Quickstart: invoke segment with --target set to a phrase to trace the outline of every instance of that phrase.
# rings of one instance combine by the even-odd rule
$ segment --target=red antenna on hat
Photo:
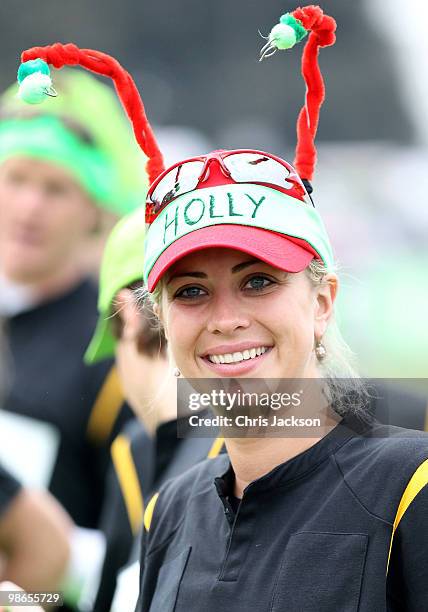
[[[130,74],[112,57],[104,53],[90,49],[81,49],[73,44],[64,44],[57,43],[50,46],[32,48],[23,52],[21,56],[22,63],[18,72],[18,81],[20,85],[20,98],[30,103],[39,103],[47,96],[55,96],[56,92],[52,87],[48,63],[59,69],[67,65],[78,65],[88,70],[112,79],[121,102],[132,124],[136,140],[145,154],[148,158],[146,166],[149,180],[151,184],[164,169],[163,158],[145,112],[145,108],[137,88]]]
[[[333,45],[335,41],[336,22],[332,17],[325,15],[320,7],[315,5],[309,5],[295,10],[282,16],[279,23],[273,27],[269,35],[267,44],[262,48],[260,61],[272,55],[279,49],[289,49],[299,42],[309,33],[309,37],[303,52],[302,63],[302,74],[306,84],[306,96],[305,103],[300,112],[297,123],[297,145],[294,166],[302,179],[312,180],[317,156],[314,140],[317,132],[320,109],[325,98],[325,90],[323,78],[318,63],[319,48]]]

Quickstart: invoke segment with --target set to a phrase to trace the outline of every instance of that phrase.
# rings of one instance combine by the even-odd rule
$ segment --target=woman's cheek
[[[278,350],[279,358],[287,372],[285,373],[290,376],[290,371],[301,371],[311,353],[313,346],[313,335],[307,319],[297,314],[297,310],[293,316],[291,309],[283,315],[281,319],[282,325],[272,331],[273,338]]]
[[[168,328],[170,332],[169,337],[169,344],[170,350],[174,358],[175,363],[184,376],[187,372],[192,369],[192,361],[195,350],[197,335],[195,331],[196,326],[194,317],[189,319],[189,314],[171,304],[169,311],[168,324]]]

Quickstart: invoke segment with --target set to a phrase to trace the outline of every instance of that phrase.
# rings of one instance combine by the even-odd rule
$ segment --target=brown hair
[[[152,304],[148,301],[143,304],[139,304],[140,322],[140,328],[136,340],[136,346],[139,353],[151,357],[163,355],[166,353],[166,339],[163,331],[157,323],[157,318],[153,310]],[[112,305],[112,310],[110,320],[111,331],[114,337],[118,340],[122,338],[124,327],[124,322],[120,314],[121,306],[119,302],[114,301]],[[136,293],[137,290],[141,290],[142,284],[141,280],[131,284],[124,288],[132,290],[134,299],[138,304],[138,299]]]

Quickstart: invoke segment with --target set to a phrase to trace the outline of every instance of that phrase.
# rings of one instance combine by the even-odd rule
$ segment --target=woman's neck
[[[279,465],[293,458],[313,446],[329,433],[337,424],[337,420],[326,415],[318,437],[296,438],[292,437],[250,438],[226,438],[225,442],[229,456],[235,475],[234,496],[241,498],[244,490],[249,484],[265,475]]]

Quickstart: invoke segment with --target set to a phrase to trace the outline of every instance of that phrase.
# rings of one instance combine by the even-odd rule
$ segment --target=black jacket
[[[202,463],[162,488],[145,521],[148,528],[144,535],[138,612],[221,612],[225,610],[267,612],[420,612],[428,610],[428,487],[424,486],[428,478],[428,434],[371,423],[369,427],[351,418],[346,419],[318,443],[249,485],[235,514],[228,497],[233,491],[234,475],[226,454]],[[411,480],[414,485],[419,476],[418,494],[411,501],[399,524],[394,537],[388,576],[387,565],[394,520],[404,491]]]
[[[78,525],[93,528],[97,526],[104,493],[104,483],[110,459],[110,443],[132,414],[126,406],[115,414],[100,405],[95,415],[94,408],[99,393],[113,365],[112,360],[106,360],[89,367],[84,365],[83,356],[94,330],[97,318],[97,288],[91,281],[85,280],[68,292],[6,320],[6,338],[11,354],[11,385],[3,409],[50,424],[59,433],[59,448],[49,486],[51,492],[58,499]]]

